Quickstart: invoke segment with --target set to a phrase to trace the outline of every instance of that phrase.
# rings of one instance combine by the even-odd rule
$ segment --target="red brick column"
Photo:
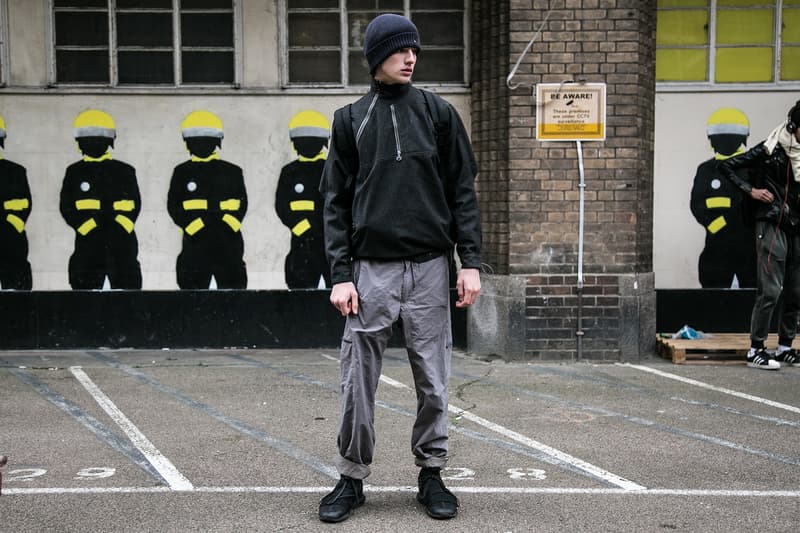
[[[486,292],[470,317],[470,348],[480,352],[491,351],[492,344],[505,346],[511,358],[542,359],[576,358],[579,177],[576,143],[535,141],[535,104],[532,88],[535,84],[582,80],[607,84],[607,139],[602,142],[584,142],[585,192],[583,323],[583,358],[607,360],[636,358],[653,347],[655,331],[655,296],[652,270],[652,201],[654,109],[655,0],[513,0],[497,2],[473,2],[473,138],[480,167],[478,189],[484,222],[485,260],[497,276],[521,278],[524,284],[484,275]],[[508,90],[504,79],[548,14],[542,33],[522,61],[513,81],[521,87]],[[500,317],[497,342],[472,333],[487,330],[485,317]],[[523,338],[508,341],[510,335]]]

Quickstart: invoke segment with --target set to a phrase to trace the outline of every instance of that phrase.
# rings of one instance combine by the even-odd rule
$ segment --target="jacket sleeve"
[[[761,143],[746,152],[737,156],[732,157],[722,162],[720,166],[720,173],[738,187],[749,197],[751,191],[753,187],[751,183],[737,174],[736,170],[752,168],[763,158],[766,153],[763,143]]]
[[[461,263],[462,268],[481,268],[481,227],[479,209],[474,187],[474,179],[477,173],[477,166],[467,132],[458,114],[450,104],[446,105],[439,134],[440,138],[438,142],[441,171],[445,174],[448,200],[453,222],[452,234]]]
[[[331,272],[331,280],[332,284],[353,281],[351,241],[353,191],[357,169],[357,154],[352,153],[355,141],[345,137],[350,133],[343,125],[343,120],[349,120],[340,108],[334,115],[330,147],[323,171],[319,189],[324,199],[323,218],[325,249]]]

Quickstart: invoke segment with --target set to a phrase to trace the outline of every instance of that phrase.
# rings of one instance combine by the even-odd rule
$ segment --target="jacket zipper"
[[[371,116],[371,114],[376,103],[379,95],[376,93],[371,102],[365,117],[358,129],[355,140],[357,145],[366,126]]]
[[[396,161],[402,161],[402,154],[398,129],[397,119],[396,117],[395,106],[392,104],[390,107],[391,114],[396,144]]]

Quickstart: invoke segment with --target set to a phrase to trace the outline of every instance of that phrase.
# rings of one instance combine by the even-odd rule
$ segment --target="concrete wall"
[[[181,234],[166,212],[166,198],[173,167],[189,158],[180,133],[180,122],[191,111],[204,108],[220,116],[226,130],[220,157],[243,168],[250,206],[242,227],[250,289],[284,289],[284,258],[289,251],[291,232],[279,221],[274,208],[276,184],[282,167],[296,158],[288,136],[288,124],[292,116],[305,108],[319,111],[331,120],[335,109],[358,98],[366,89],[314,91],[284,90],[280,86],[277,5],[275,0],[242,0],[242,87],[238,89],[112,89],[48,88],[48,3],[43,0],[9,0],[9,84],[0,90],[0,114],[5,118],[8,136],[2,156],[25,166],[32,191],[33,209],[27,225],[34,290],[68,290],[67,265],[73,246],[74,232],[59,215],[59,192],[66,167],[80,158],[71,130],[74,117],[84,109],[97,108],[109,113],[116,121],[117,135],[113,156],[135,166],[142,197],[142,211],[136,225],[144,290],[176,290],[175,259],[181,248]],[[470,96],[464,89],[454,89],[442,94],[458,109],[469,130],[470,124]]]

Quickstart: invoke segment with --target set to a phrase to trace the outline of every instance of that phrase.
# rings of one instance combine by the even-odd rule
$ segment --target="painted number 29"
[[[76,473],[74,479],[98,479],[112,477],[115,473],[117,469],[108,467],[92,467],[82,469]],[[28,469],[19,469],[10,471],[6,480],[8,482],[15,482],[13,481],[25,482],[30,481],[47,473],[47,469],[30,468]]]

